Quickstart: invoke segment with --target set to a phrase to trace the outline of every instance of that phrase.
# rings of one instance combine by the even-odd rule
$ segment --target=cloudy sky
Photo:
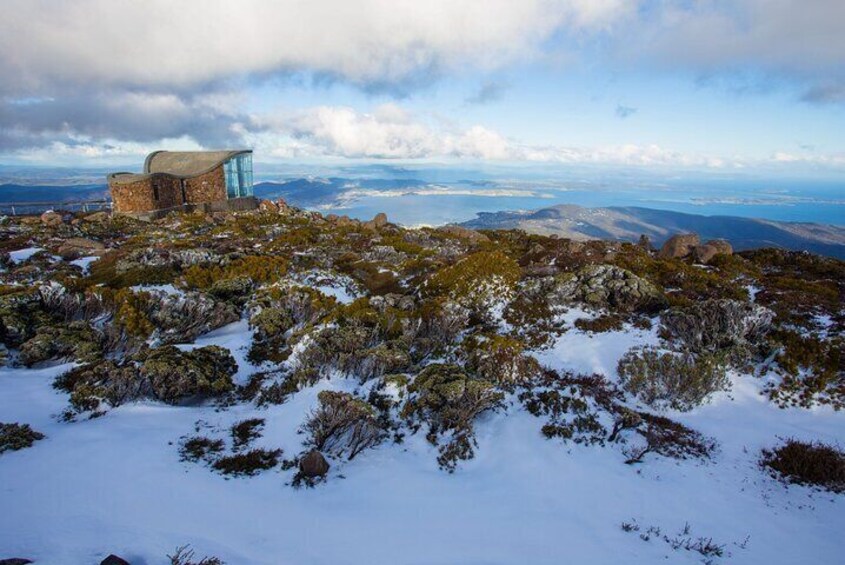
[[[185,0],[0,0],[0,162],[87,165],[134,163],[151,148],[254,147],[258,162],[379,160],[433,162],[549,162],[724,170],[747,169],[845,175],[845,2],[841,0]]]

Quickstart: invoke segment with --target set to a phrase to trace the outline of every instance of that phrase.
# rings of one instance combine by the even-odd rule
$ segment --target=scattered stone
[[[124,559],[114,554],[110,554],[104,559],[100,563],[100,565],[130,565],[130,563]]]
[[[688,256],[696,246],[700,245],[700,240],[697,234],[692,233],[688,234],[679,234],[671,237],[664,243],[659,253],[659,258],[683,258]]]
[[[330,467],[324,456],[318,450],[312,450],[301,459],[299,465],[300,473],[307,478],[316,478],[326,475]]]
[[[41,222],[46,225],[52,227],[56,227],[61,225],[65,222],[61,214],[54,211],[48,211],[43,213],[40,217]]]

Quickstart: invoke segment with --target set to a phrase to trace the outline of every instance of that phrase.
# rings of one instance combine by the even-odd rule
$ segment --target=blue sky
[[[337,1],[142,2],[7,0],[0,28],[0,162],[79,166],[136,163],[149,149],[254,146],[257,162],[346,161],[591,164],[595,165],[844,177],[845,165],[845,2],[834,0],[538,0],[440,1],[379,0]]]

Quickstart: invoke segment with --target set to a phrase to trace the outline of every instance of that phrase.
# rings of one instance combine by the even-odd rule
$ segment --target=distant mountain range
[[[49,185],[37,185],[10,183],[0,184],[0,203],[41,202],[60,202],[104,199],[109,198],[108,187],[104,184]]]
[[[777,247],[795,250],[802,250],[845,259],[845,227],[811,223],[783,222],[760,219],[729,216],[707,216],[638,207],[614,207],[590,208],[573,205],[558,205],[533,211],[518,211],[487,213],[479,213],[477,218],[460,224],[465,227],[476,229],[519,229],[532,233],[547,235],[556,234],[562,237],[578,240],[605,239],[635,241],[643,234],[647,235],[655,245],[660,245],[669,237],[677,233],[696,232],[703,239],[726,239],[738,250],[766,247]]]

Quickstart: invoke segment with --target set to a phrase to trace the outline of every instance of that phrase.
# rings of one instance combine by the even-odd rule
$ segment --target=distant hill
[[[476,229],[521,229],[531,233],[547,235],[555,234],[576,240],[609,239],[635,241],[644,233],[658,246],[669,237],[677,233],[697,232],[703,239],[727,239],[738,250],[766,247],[777,247],[794,250],[802,250],[845,259],[845,228],[825,224],[782,222],[760,219],[726,216],[707,216],[637,207],[618,207],[590,208],[573,205],[559,205],[532,211],[479,213],[477,218],[460,224],[465,227]]]

